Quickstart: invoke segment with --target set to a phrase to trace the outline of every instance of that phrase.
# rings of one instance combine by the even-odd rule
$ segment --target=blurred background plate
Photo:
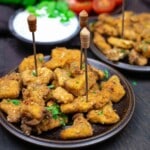
[[[101,60],[106,63],[114,67],[125,70],[133,72],[141,72],[150,73],[150,67],[149,65],[145,66],[132,65],[124,61],[113,62],[113,61],[107,59],[107,58],[96,46],[93,42],[92,42],[90,46],[91,51]]]
[[[77,16],[75,16],[68,21],[70,22],[63,22],[65,23],[60,22],[60,18],[59,17],[55,18],[41,17],[37,17],[37,30],[35,33],[35,40],[37,44],[42,45],[51,45],[60,44],[70,40],[79,33],[79,22]],[[20,9],[17,11],[10,17],[9,22],[9,29],[12,34],[18,39],[26,43],[32,43],[32,35],[28,28],[27,19],[27,18],[29,15],[29,14],[26,10]]]

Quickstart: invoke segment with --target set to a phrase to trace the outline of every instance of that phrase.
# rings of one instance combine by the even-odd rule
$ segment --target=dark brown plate
[[[51,131],[43,133],[44,134],[38,135],[33,135],[29,136],[25,135],[17,125],[9,123],[6,118],[6,115],[2,112],[0,110],[0,122],[4,128],[5,128],[11,133],[17,137],[21,139],[30,143],[46,147],[53,148],[64,148],[62,149],[70,148],[74,148],[83,147],[102,142],[110,138],[115,135],[119,132],[127,125],[131,118],[133,114],[135,106],[135,98],[134,93],[130,85],[123,75],[111,67],[105,64],[98,61],[92,59],[88,59],[88,63],[94,66],[99,69],[106,70],[110,73],[108,74],[111,75],[115,74],[120,78],[121,82],[124,87],[126,91],[126,94],[119,103],[113,105],[119,115],[121,119],[119,122],[113,125],[100,125],[92,124],[92,125],[94,129],[94,135],[91,137],[83,139],[73,140],[63,140],[59,138],[59,133],[62,128],[55,129]],[[48,58],[46,57],[46,59],[50,59]]]

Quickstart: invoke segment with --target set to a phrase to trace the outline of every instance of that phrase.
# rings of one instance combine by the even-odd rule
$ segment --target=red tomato
[[[100,13],[108,13],[114,10],[116,6],[116,0],[93,0],[93,8],[95,12],[99,14]]]
[[[90,0],[67,0],[67,1],[69,5],[69,7],[70,9],[78,14],[83,10],[85,10],[89,13],[92,9],[92,1]]]
[[[116,5],[118,6],[122,4],[123,2],[123,0],[116,0]]]

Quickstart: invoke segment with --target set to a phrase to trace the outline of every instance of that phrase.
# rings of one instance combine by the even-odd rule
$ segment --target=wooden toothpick
[[[28,25],[30,32],[32,32],[33,47],[34,57],[34,62],[35,68],[36,76],[38,76],[37,63],[36,54],[36,50],[35,37],[34,33],[36,30],[36,17],[33,15],[29,15],[27,19]]]
[[[122,7],[122,28],[121,37],[123,40],[124,36],[124,20],[125,22],[124,18],[125,6],[125,0],[123,0]]]
[[[80,38],[82,51],[84,51],[85,59],[84,57],[85,67],[85,80],[86,94],[86,100],[88,100],[88,78],[87,63],[87,49],[89,48],[90,44],[90,34],[89,30],[85,27],[81,30],[80,34]]]
[[[87,27],[87,24],[88,24],[88,13],[84,10],[79,13],[79,22],[80,22],[80,26],[82,31],[82,28]],[[81,55],[80,55],[80,71],[82,69],[82,61],[83,61],[82,59],[83,59],[83,50],[82,47],[81,47]],[[82,46],[82,45],[81,46]]]

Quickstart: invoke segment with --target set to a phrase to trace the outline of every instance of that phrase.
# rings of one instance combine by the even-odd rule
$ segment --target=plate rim
[[[127,111],[122,119],[113,127],[109,130],[99,135],[94,136],[84,139],[74,140],[61,141],[61,142],[54,140],[46,139],[41,141],[40,138],[32,135],[28,136],[23,133],[22,131],[15,127],[12,123],[8,122],[6,118],[4,116],[2,111],[0,109],[0,124],[7,130],[15,136],[18,137],[18,138],[30,143],[33,144],[40,146],[52,148],[66,149],[71,148],[75,148],[84,147],[95,144],[103,142],[106,140],[107,140],[112,137],[118,133],[128,124],[132,117],[134,112],[135,106],[135,97],[134,92],[131,85],[123,75],[115,69],[110,66],[109,66],[106,64],[97,60],[91,59],[93,58],[88,58],[88,62],[94,66],[93,63],[97,63],[96,64],[104,67],[107,69],[112,71],[114,75],[115,74],[118,75],[121,80],[125,83],[125,87],[129,90],[130,94],[130,103],[128,108]],[[69,141],[69,143],[67,142]]]
[[[20,41],[31,44],[33,43],[32,40],[27,39],[20,35],[16,32],[13,26],[13,21],[17,14],[24,11],[24,10],[25,9],[21,8],[17,10],[11,15],[11,16],[8,21],[8,26],[9,30],[13,36],[20,40]],[[79,24],[78,22],[78,26],[76,28],[75,32],[68,37],[63,39],[64,40],[60,40],[45,42],[35,41],[37,45],[54,45],[64,43],[70,40],[78,34],[80,30]],[[78,21],[78,18],[76,14],[75,16]]]

